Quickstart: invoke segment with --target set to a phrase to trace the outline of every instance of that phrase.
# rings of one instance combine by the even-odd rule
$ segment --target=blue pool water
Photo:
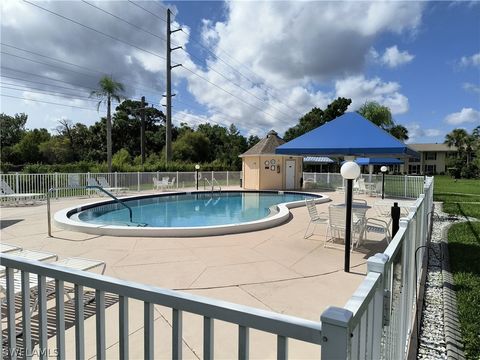
[[[169,195],[144,198],[125,201],[132,209],[134,223],[140,223],[148,227],[193,227],[235,224],[258,220],[267,217],[270,213],[270,207],[282,203],[297,201],[319,196],[298,193],[256,192],[230,192],[212,193],[205,193]],[[109,204],[95,207],[81,211],[78,215],[79,220],[95,224],[112,225],[129,225],[129,214],[126,208],[118,204]]]

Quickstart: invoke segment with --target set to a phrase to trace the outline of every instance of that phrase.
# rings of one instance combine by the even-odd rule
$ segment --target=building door
[[[295,160],[286,160],[286,173],[285,171],[286,177],[286,189],[295,189],[295,167],[296,163]]]

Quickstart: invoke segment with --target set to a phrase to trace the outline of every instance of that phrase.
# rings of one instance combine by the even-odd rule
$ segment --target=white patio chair
[[[103,275],[106,267],[106,263],[102,261],[72,257],[53,262],[50,264],[60,266],[73,270],[89,271],[97,268],[101,268],[101,274]],[[38,275],[29,272],[29,283],[31,295],[34,298],[34,302],[30,310],[30,315],[32,315],[38,306],[38,295],[36,291],[38,287]],[[15,270],[14,275],[14,294],[16,295],[22,292],[21,279],[21,272]],[[7,289],[5,273],[3,270],[3,274],[0,278],[0,293],[6,294]],[[72,290],[65,288],[64,293],[70,301],[74,301],[69,294]],[[37,258],[29,257],[27,258],[31,260],[46,261],[46,258],[41,259],[39,254]],[[46,280],[46,285],[54,283],[55,279],[47,277]],[[48,285],[47,287],[47,297],[51,295],[55,292],[55,289],[48,290]],[[50,253],[50,256],[57,258],[57,255]],[[16,252],[11,254],[17,256]],[[5,296],[2,302],[6,300]],[[23,250],[27,252],[31,250]]]
[[[167,184],[167,187],[173,189],[175,187],[176,183],[176,177],[173,177],[172,180],[167,182],[168,186]]]
[[[5,242],[0,242],[0,253],[8,253],[10,252],[22,250],[22,248],[18,246],[10,244],[4,243]]]
[[[362,179],[358,179],[358,188],[357,193],[362,194],[367,194],[367,189],[365,183],[365,179],[361,178]]]
[[[107,191],[114,192],[118,193],[118,192],[127,190],[127,188],[118,187],[114,187],[110,186],[110,185],[105,177],[98,177],[97,180],[99,184],[103,189]]]
[[[333,242],[336,238],[344,239],[346,225],[345,227],[346,209],[344,205],[330,205],[329,209],[328,232],[330,232],[331,237],[326,239],[324,245],[325,248],[329,242]],[[354,208],[352,210],[352,220],[351,233],[352,237],[351,250],[359,245],[363,237],[365,229],[365,218],[366,208]]]
[[[22,200],[26,203],[29,199],[33,203],[40,198],[45,198],[45,193],[16,193],[4,180],[0,180],[0,199],[7,200],[13,200],[14,202],[18,202]]]
[[[304,239],[306,239],[313,235],[315,230],[316,225],[321,224],[326,224],[328,223],[328,219],[327,214],[323,213],[318,213],[314,199],[306,199],[305,202],[308,212],[310,219],[309,223],[308,224],[304,235]],[[313,229],[311,233],[307,236],[307,234],[311,224],[314,224]],[[327,226],[325,237],[327,237],[328,228]]]
[[[30,250],[19,248],[18,249],[9,251],[9,254],[26,259],[30,260],[43,261],[57,260],[58,256],[55,253],[34,250]],[[0,277],[2,277],[5,275],[5,267],[0,265]],[[0,278],[0,292],[2,292],[1,283],[2,279]]]
[[[378,233],[382,233],[384,236],[388,244],[390,243],[391,235],[389,227],[390,227],[391,221],[386,221],[381,219],[375,218],[367,218],[365,224],[365,233],[368,234],[369,232]]]
[[[153,181],[154,189],[159,190],[164,190],[168,185],[168,178],[167,176],[166,181],[164,177],[161,181],[156,178],[158,177],[153,177]]]

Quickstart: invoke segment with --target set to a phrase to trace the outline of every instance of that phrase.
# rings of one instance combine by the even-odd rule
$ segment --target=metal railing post
[[[179,173],[177,170],[176,175],[176,187],[178,191],[179,188]]]
[[[137,171],[137,191],[140,192],[140,172]]]
[[[55,172],[54,177],[54,187],[56,188],[55,193],[56,191],[56,199],[58,199],[58,174],[59,173]]]
[[[118,174],[116,171],[114,174],[114,183],[115,185],[113,186],[118,187]]]
[[[227,171],[226,178],[226,185],[228,188],[229,184],[229,171]]]
[[[50,191],[47,191],[46,197],[47,199],[47,213],[48,231],[48,236],[51,237],[52,237],[51,232],[51,216],[50,199]]]
[[[371,355],[371,359],[379,359],[381,351],[381,341],[383,326],[388,323],[388,318],[386,318],[389,314],[389,309],[385,307],[390,303],[389,299],[390,293],[389,289],[385,289],[386,281],[385,282],[386,264],[390,258],[387,255],[382,253],[378,253],[367,260],[367,272],[381,273],[381,280],[375,292],[375,295],[373,300],[374,304],[373,311],[374,312],[373,319],[373,326],[370,334],[367,334],[367,337],[373,337],[372,345],[373,344]]]
[[[19,184],[19,174],[17,171],[15,174],[15,191],[16,193],[20,193]]]
[[[353,313],[350,311],[343,308],[335,307],[329,307],[321,314],[322,332],[321,357],[323,359],[349,359],[351,350],[351,334],[350,323],[353,317]]]

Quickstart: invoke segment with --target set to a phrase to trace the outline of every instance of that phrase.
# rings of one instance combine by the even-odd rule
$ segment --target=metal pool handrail
[[[50,195],[53,191],[62,190],[85,189],[96,189],[101,191],[106,194],[110,197],[116,202],[124,206],[129,212],[129,216],[130,222],[134,222],[132,221],[133,215],[131,207],[127,205],[121,200],[100,186],[94,185],[89,185],[85,186],[63,187],[54,187],[49,189],[46,194],[47,200],[47,212],[48,232],[48,236],[52,238],[51,231],[51,216],[50,199]]]

